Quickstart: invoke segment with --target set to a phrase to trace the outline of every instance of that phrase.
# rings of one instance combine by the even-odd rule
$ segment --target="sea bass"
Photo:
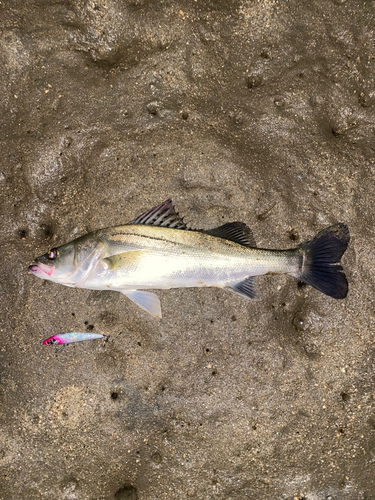
[[[161,318],[161,306],[157,295],[143,290],[188,287],[214,287],[223,288],[251,300],[256,297],[255,276],[269,274],[288,274],[308,284],[327,295],[336,299],[346,298],[348,285],[340,260],[350,240],[348,226],[340,223],[324,229],[312,240],[288,250],[257,249],[251,230],[243,222],[231,222],[211,230],[194,230],[189,228],[175,211],[170,199],[144,213],[126,225],[97,230],[59,247],[36,259],[36,263],[29,267],[29,272],[41,278],[68,286],[99,290],[114,290],[122,293],[151,315]]]

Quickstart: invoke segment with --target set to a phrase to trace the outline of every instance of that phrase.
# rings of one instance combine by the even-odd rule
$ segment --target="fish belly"
[[[219,255],[207,255],[207,253],[196,251],[191,253],[183,252],[141,251],[137,252],[129,252],[118,259],[113,268],[106,267],[106,262],[96,270],[95,274],[86,281],[82,287],[86,288],[103,290],[108,289],[114,290],[137,289],[165,289],[185,287],[225,287],[243,280],[250,275],[249,262],[245,259]]]

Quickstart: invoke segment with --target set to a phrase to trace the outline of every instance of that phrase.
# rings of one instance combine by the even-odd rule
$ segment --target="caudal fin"
[[[348,245],[350,238],[348,227],[344,223],[339,223],[323,230],[312,240],[301,245],[300,247],[303,252],[303,260],[301,272],[299,279],[310,285],[325,294],[336,299],[342,299],[346,297],[348,290],[348,283],[346,277],[340,264],[340,260]]]

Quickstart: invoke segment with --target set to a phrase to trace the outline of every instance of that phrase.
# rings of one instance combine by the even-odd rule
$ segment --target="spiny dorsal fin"
[[[233,222],[227,223],[219,227],[210,230],[204,231],[206,234],[235,242],[244,246],[255,248],[256,244],[253,235],[251,231],[245,223],[239,222]]]
[[[130,222],[128,224],[141,224],[148,225],[165,227],[177,229],[187,230],[189,229],[186,225],[183,220],[175,210],[173,206],[172,202],[169,198],[161,204],[145,212]]]

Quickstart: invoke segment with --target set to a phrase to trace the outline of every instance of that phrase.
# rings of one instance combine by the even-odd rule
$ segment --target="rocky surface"
[[[373,2],[345,0],[307,2],[267,0],[196,1],[98,0],[94,1],[8,0],[0,2],[0,143],[1,274],[0,279],[0,500],[181,500],[185,499],[256,500],[369,500],[375,498],[374,319],[374,254],[375,10]],[[164,318],[158,322],[116,292],[92,292],[44,282],[26,273],[33,258],[92,229],[124,223],[170,196],[181,214],[195,227],[210,228],[232,220],[243,220],[252,228],[259,247],[291,248],[333,222],[348,223],[352,240],[343,260],[350,285],[349,295],[343,302],[330,299],[289,277],[259,278],[259,301],[250,302],[218,289],[183,289],[159,292]],[[110,340],[71,345],[58,355],[40,342],[52,334],[85,329],[110,335]]]

